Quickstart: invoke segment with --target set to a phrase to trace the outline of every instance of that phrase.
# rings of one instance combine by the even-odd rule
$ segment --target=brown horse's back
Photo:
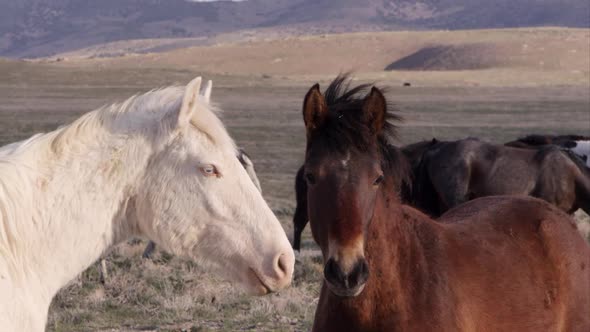
[[[457,298],[457,313],[462,327],[467,330],[480,330],[479,326],[495,326],[502,331],[590,331],[590,247],[579,235],[569,216],[544,201],[532,198],[493,196],[474,200],[449,211],[438,220],[445,223],[444,234],[449,266],[448,279]]]

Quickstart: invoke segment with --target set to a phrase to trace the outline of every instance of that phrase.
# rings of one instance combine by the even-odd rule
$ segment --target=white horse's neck
[[[86,115],[68,127],[0,150],[0,293],[14,298],[16,303],[0,302],[0,312],[6,313],[7,324],[21,321],[24,326],[14,326],[15,330],[43,330],[44,326],[31,326],[44,321],[51,299],[57,291],[94,262],[110,246],[138,233],[134,216],[125,215],[133,211],[132,205],[135,189],[133,185],[145,170],[152,147],[143,135],[134,135],[132,124],[125,124],[125,114],[120,114],[118,120],[111,123],[109,128],[104,124],[110,120],[101,117],[105,112],[96,111]],[[31,317],[10,317],[12,312],[14,316],[26,315]],[[162,116],[151,113],[148,117]],[[0,327],[3,322],[0,316]]]

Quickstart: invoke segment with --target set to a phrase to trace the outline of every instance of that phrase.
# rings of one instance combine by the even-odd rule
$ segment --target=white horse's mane
[[[83,115],[70,124],[62,126],[51,132],[44,134],[37,134],[26,140],[10,144],[0,148],[0,157],[16,154],[40,142],[46,142],[54,153],[59,153],[78,143],[81,139],[88,137],[92,138],[100,129],[105,129],[114,134],[128,134],[141,131],[162,130],[171,130],[175,123],[170,118],[175,116],[181,105],[184,91],[184,87],[176,86],[172,86],[153,90],[143,94],[135,95],[122,102],[104,106]],[[224,125],[220,119],[221,109],[206,100],[201,100],[197,111],[192,114],[191,123],[193,127],[203,133],[214,143],[220,147],[229,147],[236,150],[234,141],[228,134]],[[154,125],[160,127],[155,129]]]

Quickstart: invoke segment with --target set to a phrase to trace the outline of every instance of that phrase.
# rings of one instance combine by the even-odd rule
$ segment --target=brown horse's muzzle
[[[348,273],[344,272],[339,263],[331,257],[324,266],[324,277],[327,283],[328,287],[335,295],[347,297],[357,296],[361,293],[368,279],[369,273],[368,265],[365,259],[361,258],[357,260]]]

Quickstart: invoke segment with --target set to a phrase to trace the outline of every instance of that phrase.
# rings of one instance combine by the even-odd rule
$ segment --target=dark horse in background
[[[303,114],[307,137],[304,178],[307,183],[307,202],[313,238],[323,251],[324,277],[312,331],[331,332],[408,331],[590,331],[590,247],[577,233],[570,216],[544,201],[532,197],[498,196],[479,198],[454,208],[436,221],[417,210],[401,203],[396,186],[405,171],[396,155],[391,155],[385,139],[394,129],[388,120],[391,112],[381,91],[374,87],[368,92],[365,86],[349,89],[345,77],[338,77],[323,94],[316,83],[305,96]]]
[[[517,140],[505,143],[506,146],[517,147],[522,148],[535,149],[549,145],[556,145],[570,150],[573,152],[585,162],[587,167],[590,167],[590,136],[574,135],[539,135],[535,134],[519,138]]]
[[[403,148],[404,153],[412,163],[413,181],[412,204],[432,216],[438,216],[453,207],[478,197],[497,195],[526,195],[540,198],[569,213],[574,213],[579,207],[590,215],[590,171],[576,155],[569,151],[550,144],[536,149],[522,149],[493,144],[473,138],[454,141],[426,141],[409,145]]]
[[[295,183],[296,206],[293,218],[293,249],[300,251],[301,244],[301,239],[302,233],[306,226],[308,222],[307,203],[307,184],[304,177],[305,171],[304,166],[301,166],[296,174]]]
[[[575,142],[580,141],[586,141],[590,140],[590,136],[576,135],[546,135],[532,134],[519,138],[516,140],[505,143],[506,146],[516,147],[523,148],[535,148],[540,146],[549,145],[557,145],[566,148],[570,148],[574,146]]]

